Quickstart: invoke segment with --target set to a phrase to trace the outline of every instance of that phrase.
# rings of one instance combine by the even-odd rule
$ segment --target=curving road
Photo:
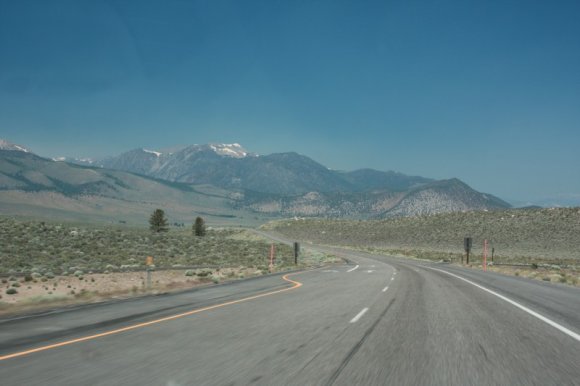
[[[469,270],[442,264],[373,256],[342,250],[333,250],[349,259],[349,263],[284,276],[276,275],[174,294],[74,308],[9,320],[0,320],[0,381],[5,385],[372,385],[580,385],[580,289]]]

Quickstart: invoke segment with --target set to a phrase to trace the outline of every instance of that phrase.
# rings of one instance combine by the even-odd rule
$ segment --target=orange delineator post
[[[486,271],[487,269],[487,259],[488,245],[488,241],[486,238],[484,241],[483,262],[483,270]]]

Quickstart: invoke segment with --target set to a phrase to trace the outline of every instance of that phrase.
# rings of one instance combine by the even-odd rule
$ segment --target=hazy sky
[[[249,150],[263,154],[286,151],[300,152],[331,168],[350,170],[367,167],[435,178],[458,177],[475,188],[511,200],[528,200],[557,195],[580,195],[580,2],[534,0],[438,1],[344,1],[266,0],[262,1],[92,0],[0,0],[0,137],[27,146],[42,156],[108,156],[139,147],[158,149],[174,145],[213,142],[239,142]]]

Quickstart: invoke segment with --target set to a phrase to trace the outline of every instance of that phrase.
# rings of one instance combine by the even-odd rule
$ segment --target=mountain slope
[[[137,203],[157,203],[158,207],[174,206],[184,213],[191,213],[191,209],[182,205],[191,205],[206,213],[217,213],[229,217],[232,212],[261,214],[271,216],[305,216],[373,218],[430,214],[445,212],[510,208],[509,204],[493,196],[478,192],[457,179],[438,181],[422,177],[407,176],[399,173],[363,169],[350,172],[333,171],[307,157],[293,152],[259,156],[248,152],[237,144],[211,144],[186,146],[165,151],[138,149],[104,160],[96,167],[57,162],[39,157],[22,149],[0,150],[0,190],[53,193],[74,200],[84,200],[88,197]]]
[[[392,171],[383,172],[371,169],[360,169],[350,172],[344,172],[342,177],[347,181],[358,191],[386,190],[397,191],[405,191],[414,187],[435,181],[434,180],[422,177],[414,176],[409,176]]]
[[[136,149],[108,159],[101,163],[102,167],[128,171],[167,180],[196,184],[208,184],[227,189],[238,189],[291,196],[315,192],[327,193],[332,192],[363,192],[378,190],[399,192],[433,181],[427,178],[410,176],[394,172],[383,172],[370,169],[363,169],[351,172],[332,171],[308,157],[292,152],[260,156],[247,152],[239,145],[210,144],[189,146],[170,153],[143,149]]]
[[[388,217],[431,214],[460,211],[483,210],[506,208],[511,207],[508,203],[494,196],[488,194],[484,194],[476,191],[458,179],[436,181],[413,189],[409,192],[394,206],[384,213]]]
[[[192,187],[188,185],[159,180],[122,171],[83,166],[54,161],[21,151],[10,151],[0,150],[0,212],[6,214],[79,220],[84,221],[111,221],[133,222],[145,226],[149,215],[155,208],[163,208],[171,221],[192,223],[196,216],[203,213],[212,223],[228,221],[237,217],[251,215],[248,211],[232,209],[234,200],[229,197],[230,192],[208,187]]]

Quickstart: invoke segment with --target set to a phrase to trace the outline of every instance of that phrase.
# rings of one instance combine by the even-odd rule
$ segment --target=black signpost
[[[469,259],[470,253],[472,246],[472,238],[470,237],[465,237],[464,240],[464,247],[466,254],[466,264],[469,264]],[[462,258],[462,262],[463,264],[463,260]]]
[[[298,258],[300,251],[300,244],[298,242],[294,242],[294,253],[295,265],[299,264],[298,263]]]

